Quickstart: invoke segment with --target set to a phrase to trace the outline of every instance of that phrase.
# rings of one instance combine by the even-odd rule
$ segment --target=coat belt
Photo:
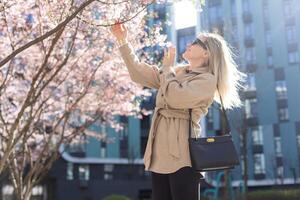
[[[152,147],[154,138],[157,131],[158,124],[162,117],[165,117],[169,119],[169,123],[166,125],[170,125],[167,128],[168,148],[169,153],[173,156],[177,158],[180,158],[179,142],[179,132],[178,127],[175,123],[174,121],[172,124],[172,118],[179,118],[188,120],[189,119],[189,115],[188,110],[171,109],[167,109],[163,107],[155,107],[154,114],[153,118],[155,119],[153,126],[150,131],[149,136],[151,140],[151,143],[148,150],[150,152],[146,152],[144,156],[149,156],[144,159],[149,162],[145,164],[149,163],[151,157],[152,151]]]

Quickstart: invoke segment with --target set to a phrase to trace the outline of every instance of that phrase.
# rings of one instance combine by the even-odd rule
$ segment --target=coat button
[[[164,95],[165,94],[161,94],[162,98]]]
[[[164,72],[162,70],[158,72],[161,74]]]

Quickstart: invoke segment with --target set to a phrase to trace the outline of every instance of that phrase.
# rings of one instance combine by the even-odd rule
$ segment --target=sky
[[[197,19],[196,15],[196,11],[195,7],[190,0],[184,0],[183,1],[177,2],[176,1],[174,10],[175,14],[175,25],[176,29],[180,29],[193,26],[196,26],[196,19]]]

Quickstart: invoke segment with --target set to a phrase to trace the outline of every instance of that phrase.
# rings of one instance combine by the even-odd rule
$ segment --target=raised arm
[[[148,64],[144,62],[140,62],[139,59],[136,55],[134,50],[132,46],[127,40],[127,30],[124,24],[117,24],[113,26],[112,25],[111,32],[113,33],[117,40],[119,45],[119,50],[127,68],[132,81],[147,87],[152,88],[158,89],[160,86],[159,74],[159,70],[157,66],[153,66]]]
[[[144,62],[140,62],[138,58],[135,54],[134,50],[131,44],[127,42],[126,43],[121,45],[119,48],[122,57],[124,61],[129,72],[130,76],[132,80],[133,81],[147,87],[152,88],[158,89],[160,86],[159,74],[159,70],[158,66],[150,65]]]

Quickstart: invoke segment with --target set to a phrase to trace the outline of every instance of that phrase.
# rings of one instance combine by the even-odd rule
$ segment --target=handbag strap
[[[217,90],[219,94],[221,103],[221,110],[225,119],[226,126],[225,133],[225,135],[227,131],[227,134],[230,134],[230,126],[229,124],[227,115],[225,109],[223,105],[223,103],[218,87],[218,83],[217,86]],[[192,122],[191,117],[192,119],[191,114],[192,110],[193,109],[189,108],[189,138],[191,138]]]

